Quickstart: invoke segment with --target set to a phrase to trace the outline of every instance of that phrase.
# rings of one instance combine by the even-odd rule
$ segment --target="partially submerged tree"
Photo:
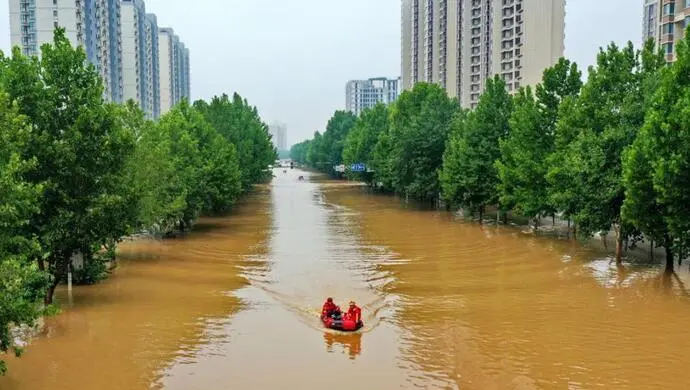
[[[444,199],[454,202],[474,212],[479,212],[480,220],[487,206],[497,204],[499,200],[498,186],[499,178],[495,163],[500,157],[499,140],[509,135],[509,120],[513,106],[511,97],[506,90],[505,82],[498,75],[488,80],[485,89],[480,98],[476,109],[465,115],[456,116],[453,125],[453,138],[449,142],[443,158],[443,167],[441,178]]]
[[[638,228],[648,237],[664,246],[666,250],[666,270],[671,273],[674,268],[674,253],[682,259],[681,248],[687,248],[690,243],[690,194],[687,187],[690,182],[690,30],[687,30],[684,40],[677,45],[677,57],[673,65],[661,72],[660,79],[652,80],[647,87],[653,90],[655,86],[659,86],[651,100],[644,125],[623,159],[625,198],[622,211],[624,219]],[[661,56],[647,53],[645,61],[652,68],[658,68],[663,60]]]

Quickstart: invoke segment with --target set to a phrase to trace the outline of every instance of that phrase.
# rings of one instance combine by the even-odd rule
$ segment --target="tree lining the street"
[[[589,67],[586,82],[575,63],[563,58],[543,72],[542,80],[534,87],[524,86],[509,95],[500,76],[488,79],[475,109],[463,109],[436,84],[418,83],[403,92],[395,102],[366,109],[357,117],[353,128],[345,139],[342,160],[348,164],[364,163],[374,173],[366,178],[378,189],[420,201],[443,200],[449,207],[479,214],[480,220],[488,206],[526,218],[536,230],[540,219],[548,216],[566,218],[579,239],[587,239],[598,233],[613,231],[616,241],[616,261],[622,262],[624,243],[633,246],[644,238],[666,248],[668,256],[665,269],[673,272],[673,259],[682,260],[690,246],[686,194],[690,192],[685,175],[690,165],[690,150],[684,137],[690,129],[687,94],[690,34],[678,46],[676,62],[666,65],[663,53],[650,40],[637,50],[630,42],[621,48],[613,43],[599,50],[596,64]],[[325,132],[315,132],[314,137],[292,146],[291,159],[330,174],[333,169],[316,164],[324,153],[322,141],[330,136],[328,127]],[[360,181],[364,176],[348,171],[348,178]]]
[[[53,42],[42,46],[40,58],[24,56],[16,46],[8,56],[0,54],[0,352],[20,352],[12,330],[24,326],[33,326],[39,317],[56,309],[53,299],[56,286],[66,281],[71,270],[76,284],[93,284],[105,278],[114,263],[117,243],[133,233],[146,232],[163,235],[191,229],[199,216],[221,214],[230,211],[240,196],[271,177],[268,167],[278,157],[267,128],[255,109],[236,93],[231,101],[224,95],[192,104],[184,100],[156,121],[149,120],[132,100],[122,105],[104,101],[103,82],[81,47],[73,47],[62,29],[56,29]],[[82,266],[75,268],[75,258],[81,258]],[[0,359],[0,372],[4,373],[6,366]]]

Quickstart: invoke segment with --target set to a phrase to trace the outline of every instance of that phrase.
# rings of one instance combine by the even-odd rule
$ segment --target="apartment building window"
[[[471,51],[471,53],[477,55],[475,54],[479,54],[480,50],[480,48],[478,47],[473,47]]]
[[[58,16],[58,12],[57,10],[53,10],[53,15],[56,19]]]
[[[665,54],[672,54],[673,52],[673,44],[671,41],[670,43],[666,43],[662,45],[662,48]]]
[[[57,0],[53,0],[53,5],[57,5]]]
[[[674,24],[672,23],[667,23],[669,24],[664,24],[662,27],[662,34],[673,34],[674,32]]]
[[[479,45],[480,43],[480,38],[478,37],[473,37],[471,40],[471,44],[474,45]]]
[[[476,7],[480,6],[481,2],[480,0],[473,0],[472,2],[472,6],[475,7]]]
[[[663,15],[666,16],[673,15],[674,13],[674,3],[668,3],[663,6]]]
[[[472,73],[476,73],[480,71],[480,65],[472,65],[471,67],[471,71]]]
[[[685,8],[690,8],[690,0],[685,0]]]

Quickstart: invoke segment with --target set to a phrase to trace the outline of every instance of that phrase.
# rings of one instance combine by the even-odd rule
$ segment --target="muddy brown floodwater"
[[[120,265],[112,277],[99,285],[75,288],[71,297],[62,288],[57,297],[65,312],[46,321],[45,331],[34,339],[22,359],[9,358],[9,375],[0,379],[0,389],[205,389],[390,389],[409,388],[452,389],[689,389],[690,371],[685,367],[690,357],[690,303],[683,283],[688,273],[664,278],[658,268],[628,262],[619,270],[606,255],[576,243],[532,236],[515,228],[459,222],[446,212],[419,210],[390,197],[367,194],[360,186],[328,181],[304,171],[278,169],[273,183],[245,199],[228,218],[204,219],[192,234],[171,240],[132,242],[122,245]],[[358,333],[346,334],[322,330],[318,320],[319,306],[328,294],[342,304],[353,298],[364,308],[365,329]]]

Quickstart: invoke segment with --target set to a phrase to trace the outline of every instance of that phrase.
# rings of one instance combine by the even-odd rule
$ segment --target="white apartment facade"
[[[374,107],[378,103],[389,104],[396,100],[399,95],[400,83],[400,78],[394,79],[390,79],[383,77],[378,77],[365,80],[351,80],[346,83],[346,110],[351,112],[357,116],[359,116],[363,110]]]
[[[159,29],[156,16],[145,12],[144,0],[9,0],[10,33],[12,46],[19,46],[25,55],[40,55],[40,46],[45,43],[52,43],[55,27],[63,27],[73,46],[81,46],[84,50],[88,61],[94,65],[103,81],[104,96],[107,100],[119,103],[132,99],[139,105],[149,118],[156,119],[184,98],[190,99],[191,89],[189,51],[171,29]]]
[[[279,150],[287,150],[287,130],[285,124],[274,123],[269,126],[269,132],[272,137],[272,141],[275,147]]]
[[[678,42],[684,38],[684,32],[686,27],[690,25],[690,0],[643,0],[644,11],[643,12],[643,40],[653,39],[658,46],[662,48],[667,62],[673,62],[676,58],[676,47]]]
[[[158,34],[159,57],[160,103],[160,107],[161,115],[167,112],[184,98],[190,99],[190,88],[189,51],[180,40],[171,28],[160,28]]]
[[[120,43],[120,0],[9,0],[10,36],[12,46],[20,46],[24,55],[40,55],[40,46],[45,43],[52,43],[55,28],[60,27],[64,28],[67,37],[74,46],[82,46],[86,53],[88,61],[95,66],[103,80],[105,99],[116,102],[122,102],[122,49]]]
[[[401,44],[403,89],[408,89],[418,82],[438,83],[453,97],[457,97],[463,107],[475,107],[488,79],[498,74],[505,80],[509,91],[515,91],[522,85],[534,85],[541,80],[543,70],[555,64],[564,52],[565,0],[402,0],[402,31]]]

